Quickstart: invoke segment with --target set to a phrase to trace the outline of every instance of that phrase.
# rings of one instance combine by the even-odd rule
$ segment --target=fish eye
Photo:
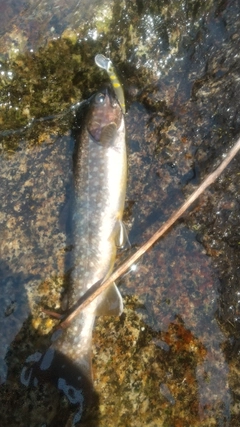
[[[105,95],[101,93],[98,93],[95,98],[95,102],[98,104],[103,105],[105,100]]]

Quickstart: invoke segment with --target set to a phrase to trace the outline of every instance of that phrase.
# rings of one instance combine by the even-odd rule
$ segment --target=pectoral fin
[[[115,283],[114,283],[102,294],[101,299],[101,301],[97,308],[96,315],[96,316],[105,315],[114,315],[118,316],[122,313],[123,309],[123,302],[122,297]]]
[[[116,245],[117,247],[122,249],[126,247],[130,247],[131,246],[128,238],[128,234],[124,223],[123,222],[119,220],[118,223],[118,232],[116,236]]]
[[[107,147],[111,145],[112,144],[117,132],[117,128],[115,123],[109,123],[109,124],[103,127],[101,131],[100,139],[99,140],[100,144]]]

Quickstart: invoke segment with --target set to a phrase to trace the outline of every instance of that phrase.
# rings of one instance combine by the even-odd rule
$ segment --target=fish
[[[80,115],[81,121],[79,128],[75,132],[76,143],[73,158],[74,199],[72,212],[73,258],[73,267],[68,292],[68,307],[73,307],[84,294],[94,285],[103,281],[110,276],[113,269],[117,251],[124,243],[126,234],[122,219],[126,192],[127,170],[127,161],[125,137],[125,124],[124,115],[115,93],[111,86],[106,85],[85,102]],[[63,392],[72,405],[77,405],[78,409],[74,417],[73,425],[80,420],[83,412],[84,403],[92,391],[93,376],[92,371],[92,332],[96,317],[102,315],[120,315],[123,310],[123,303],[121,295],[115,283],[100,295],[76,317],[72,320],[68,328],[58,331],[51,345],[44,354],[37,352],[25,361],[32,364],[30,368],[24,367],[21,374],[21,382],[27,386],[31,384],[36,386],[39,381],[49,380],[55,384],[59,390]]]
[[[90,98],[85,120],[76,139],[76,146],[74,156],[74,202],[72,219],[74,240],[73,261],[74,266],[71,278],[70,288],[68,292],[69,307],[74,306],[77,302],[95,283],[104,281],[112,273],[118,247],[122,246],[124,238],[124,227],[122,221],[126,191],[127,169],[127,163],[125,137],[125,123],[121,108],[111,87],[107,86]],[[92,377],[91,368],[91,351],[92,331],[96,316],[107,314],[121,315],[123,308],[122,296],[114,282],[108,289],[88,306],[72,321],[67,329],[52,347],[61,352],[76,364],[80,362],[81,368],[88,377]]]
[[[72,256],[73,266],[67,294],[69,310],[75,307],[90,288],[106,280],[112,273],[118,248],[130,243],[122,219],[126,193],[127,171],[127,160],[125,136],[125,107],[123,91],[111,61],[102,55],[97,55],[95,61],[98,66],[106,70],[111,80],[111,85],[106,85],[81,104],[80,109],[77,115],[79,120],[74,130],[75,146],[73,157],[73,175],[74,197],[72,209],[72,225],[73,247]],[[93,401],[92,346],[92,333],[96,317],[102,315],[120,315],[123,310],[123,302],[122,297],[115,283],[108,288],[72,319],[67,329],[59,329],[53,334],[51,346],[43,353],[37,351],[26,359],[26,364],[21,371],[20,380],[25,386],[34,385],[50,381],[65,395],[72,407],[77,407],[72,423],[72,427],[80,421],[85,410]],[[59,415],[59,422],[63,422],[63,416],[62,411]]]

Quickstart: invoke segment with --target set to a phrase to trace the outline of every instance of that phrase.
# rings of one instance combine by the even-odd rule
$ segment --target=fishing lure
[[[108,74],[113,88],[118,101],[121,107],[123,113],[124,115],[126,111],[125,106],[125,102],[124,93],[121,85],[118,78],[114,67],[111,60],[103,55],[98,53],[95,57],[95,62],[98,67],[104,69]]]

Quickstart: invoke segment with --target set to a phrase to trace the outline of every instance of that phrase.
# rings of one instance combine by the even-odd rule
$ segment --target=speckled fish
[[[123,245],[125,236],[124,228],[121,221],[124,207],[127,169],[126,162],[125,127],[123,113],[112,87],[106,87],[93,96],[85,103],[81,117],[81,126],[77,132],[74,159],[74,202],[72,219],[74,242],[73,257],[74,264],[68,296],[69,307],[73,307],[84,293],[96,283],[104,280],[111,274],[115,260],[117,247]],[[67,329],[62,331],[60,335],[43,355],[37,353],[28,358],[26,362],[34,362],[33,369],[23,368],[21,376],[21,380],[25,385],[36,384],[39,378],[51,379],[66,396],[71,403],[78,406],[78,411],[75,415],[75,423],[81,418],[84,397],[86,398],[86,382],[91,385],[92,374],[91,359],[92,330],[94,325],[95,317],[102,314],[121,314],[123,307],[122,298],[114,282],[105,292],[98,297],[76,317],[72,321]]]
[[[69,307],[73,306],[84,293],[94,284],[107,278],[112,271],[115,260],[117,247],[122,244],[123,227],[121,222],[124,206],[126,186],[126,155],[124,118],[119,104],[110,88],[106,88],[91,98],[85,120],[77,139],[74,163],[74,175],[75,197],[73,216],[74,254],[74,267],[69,294]],[[75,363],[80,363],[86,374],[90,376],[91,368],[91,344],[92,330],[96,316],[103,314],[121,314],[123,306],[121,295],[114,283],[109,289],[95,300],[77,316],[59,339],[53,344],[54,348],[60,351]]]

